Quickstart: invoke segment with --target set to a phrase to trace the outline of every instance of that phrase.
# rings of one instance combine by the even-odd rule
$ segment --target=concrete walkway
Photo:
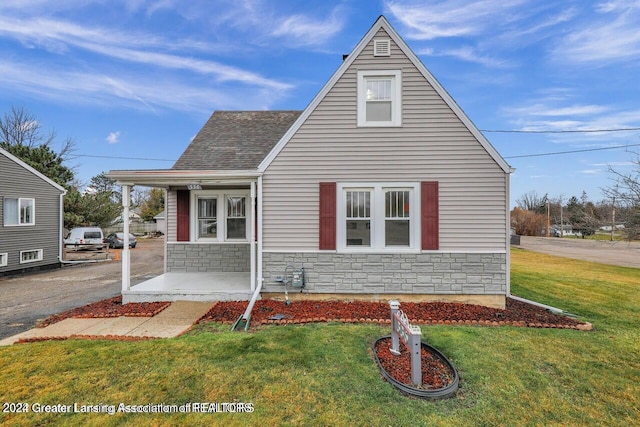
[[[22,339],[37,338],[67,338],[75,336],[110,337],[108,336],[127,337],[168,338],[177,336],[186,331],[199,319],[207,313],[214,303],[210,302],[177,301],[155,316],[149,317],[86,318],[88,319],[69,318],[42,328],[35,328],[0,341],[0,346],[11,345]]]

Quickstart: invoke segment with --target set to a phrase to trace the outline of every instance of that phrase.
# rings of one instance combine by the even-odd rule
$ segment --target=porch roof
[[[222,183],[226,184],[233,183],[246,183],[257,180],[255,179],[263,174],[255,170],[188,170],[161,169],[157,170],[113,170],[108,172],[106,176],[117,181],[121,185],[136,185],[152,187],[162,187],[167,188],[172,186],[207,185],[218,184]]]

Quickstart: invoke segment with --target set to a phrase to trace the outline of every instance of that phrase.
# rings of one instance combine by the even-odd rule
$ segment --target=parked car
[[[112,233],[107,236],[103,242],[108,243],[110,248],[121,249],[124,247],[124,232],[118,232],[116,233]],[[135,248],[137,244],[137,240],[133,234],[129,234],[129,248]]]
[[[70,230],[63,240],[64,246],[79,246],[102,245],[104,242],[104,236],[100,227],[78,227]]]

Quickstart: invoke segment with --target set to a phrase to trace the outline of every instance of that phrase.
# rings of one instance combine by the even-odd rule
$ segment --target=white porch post
[[[122,187],[122,198],[123,212],[122,216],[123,222],[123,231],[124,237],[122,255],[121,259],[122,265],[122,292],[130,290],[130,260],[129,237],[130,196],[131,186],[125,183]]]
[[[255,228],[256,221],[254,217],[256,214],[256,185],[253,180],[251,183],[251,216],[248,218],[251,218],[250,233],[250,258],[251,290],[254,291],[256,287],[256,226]]]

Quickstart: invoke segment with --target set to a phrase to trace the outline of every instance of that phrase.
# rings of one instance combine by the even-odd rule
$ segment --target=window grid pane
[[[406,218],[410,217],[410,191],[398,191],[394,190],[385,192],[385,219]]]
[[[227,197],[227,218],[245,218],[246,214],[245,205],[246,207],[245,197]]]
[[[384,79],[366,79],[366,97],[367,101],[391,101],[391,79],[386,78]]]
[[[357,218],[359,219],[370,218],[370,203],[371,199],[369,191],[347,191],[346,196],[346,200],[347,210],[346,214],[347,218]]]

